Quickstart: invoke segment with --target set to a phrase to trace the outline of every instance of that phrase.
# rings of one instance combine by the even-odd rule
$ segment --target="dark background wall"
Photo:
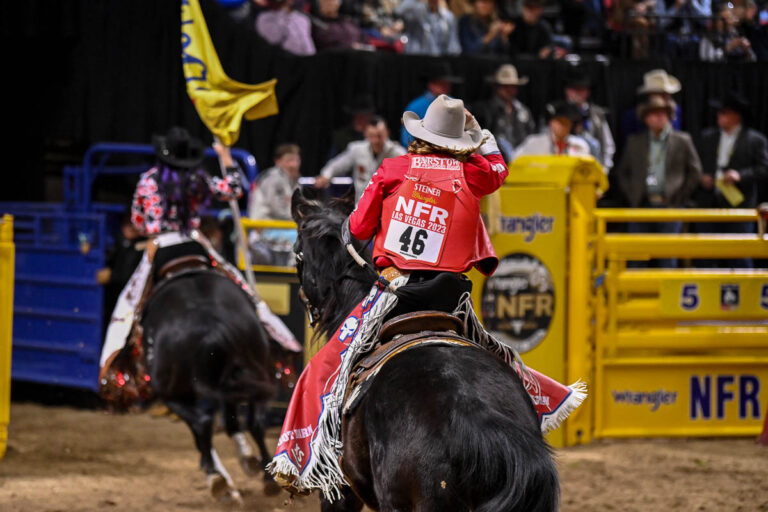
[[[90,144],[105,141],[145,143],[174,124],[182,124],[208,142],[211,138],[199,120],[186,93],[180,59],[180,8],[177,0],[30,0],[0,4],[0,34],[4,50],[5,106],[4,182],[0,189],[1,200],[45,200],[45,178],[56,175],[64,163],[76,163]],[[370,92],[393,130],[399,130],[399,118],[406,103],[424,90],[421,72],[430,58],[366,52],[333,52],[306,58],[291,56],[264,43],[249,26],[236,24],[213,0],[200,0],[223,67],[233,79],[253,83],[276,77],[280,115],[244,124],[238,146],[253,153],[262,167],[271,165],[271,151],[278,142],[297,141],[304,150],[304,174],[314,175],[326,159],[332,130],[345,122],[342,106],[357,92]],[[707,106],[707,98],[738,88],[754,103],[753,125],[765,133],[768,129],[768,64],[726,64],[683,61],[612,61],[609,66],[593,61],[588,63],[595,85],[593,99],[614,111],[614,121],[635,102],[635,92],[645,71],[662,66],[683,81],[683,91],[674,98],[681,103],[684,128],[696,136],[701,128],[714,123],[714,114]],[[519,72],[531,78],[530,84],[520,89],[519,98],[539,114],[544,104],[562,94],[563,62],[516,60]],[[447,59],[467,81],[454,93],[471,103],[491,92],[485,79],[503,59],[458,57]]]

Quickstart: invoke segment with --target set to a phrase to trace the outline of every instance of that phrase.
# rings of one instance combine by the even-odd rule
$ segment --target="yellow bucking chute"
[[[242,119],[255,120],[279,113],[275,91],[276,78],[259,84],[245,84],[231,79],[225,74],[211,40],[198,0],[181,0],[181,13],[182,62],[186,81],[187,91],[202,121],[215,136],[225,145],[230,147],[238,140]]]

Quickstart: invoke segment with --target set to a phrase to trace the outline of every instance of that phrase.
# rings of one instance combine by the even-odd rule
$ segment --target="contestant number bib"
[[[419,183],[408,182],[400,188],[394,209],[392,213],[384,244],[384,248],[408,260],[416,260],[434,264],[439,260],[452,214],[454,197],[451,192]]]

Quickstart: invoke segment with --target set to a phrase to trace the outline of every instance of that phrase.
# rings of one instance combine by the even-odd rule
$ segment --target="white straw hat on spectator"
[[[462,100],[450,98],[446,95],[442,94],[431,103],[422,120],[415,112],[407,111],[403,114],[402,120],[407,132],[413,136],[441,148],[456,151],[460,151],[477,149],[482,144],[484,136],[480,129],[471,129],[465,132],[465,108]]]
[[[657,69],[645,73],[643,77],[643,85],[637,90],[637,94],[665,93],[672,94],[679,92],[681,89],[681,84],[679,80],[662,69]]]
[[[491,79],[492,83],[500,85],[523,85],[527,84],[529,80],[528,77],[524,77],[520,78],[514,65],[508,64],[504,64],[500,66]]]

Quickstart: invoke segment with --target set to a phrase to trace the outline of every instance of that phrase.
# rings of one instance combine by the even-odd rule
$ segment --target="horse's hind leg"
[[[274,495],[282,492],[280,487],[268,471],[266,471],[266,467],[272,460],[271,452],[267,448],[265,441],[266,403],[262,402],[249,401],[246,419],[247,427],[259,449],[262,459],[262,467],[265,469],[264,474],[264,492],[268,495]]]
[[[200,462],[200,467],[206,475],[206,479],[210,492],[218,500],[229,498],[236,502],[241,502],[242,500],[230,476],[222,464],[212,444],[214,414],[218,407],[216,403],[208,404],[192,401],[187,402],[177,401],[167,401],[168,408],[185,421],[192,432],[196,446],[201,455]]]
[[[239,408],[239,404],[230,402],[223,405],[223,416],[227,435],[234,441],[236,448],[239,462],[244,472],[250,476],[256,476],[262,469],[260,460],[255,456],[251,445],[243,431],[240,421]]]

